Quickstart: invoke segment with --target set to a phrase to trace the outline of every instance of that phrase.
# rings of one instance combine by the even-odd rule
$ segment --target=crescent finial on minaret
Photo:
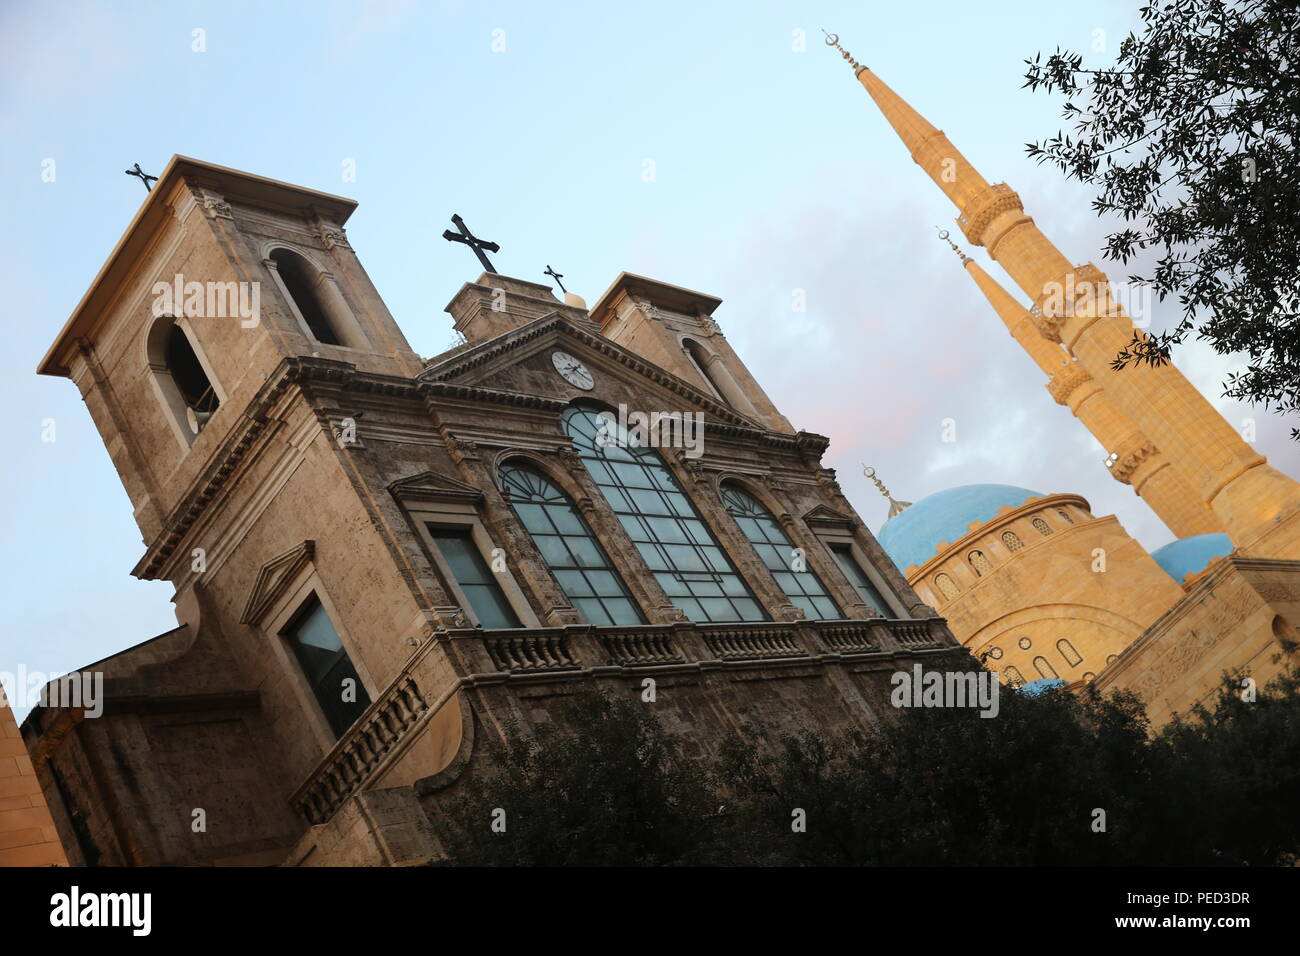
[[[839,50],[843,58],[851,65],[856,75],[863,67],[853,58],[851,54],[840,45],[838,35],[829,33],[823,29],[822,31],[826,38],[826,45],[831,46]]]
[[[940,239],[946,241],[951,248],[958,256],[964,266],[972,260],[951,240],[949,231],[936,226]]]
[[[901,502],[894,499],[889,491],[877,476],[875,469],[864,464],[864,475],[872,481],[882,496],[888,500],[890,507],[887,520],[891,519],[912,505],[912,502]]]

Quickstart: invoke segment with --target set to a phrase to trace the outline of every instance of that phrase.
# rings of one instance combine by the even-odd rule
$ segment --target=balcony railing
[[[412,675],[404,672],[358,719],[290,800],[296,808],[312,825],[329,819],[348,797],[359,790],[364,782],[404,738],[428,707]]]
[[[735,666],[875,655],[885,659],[894,654],[956,647],[939,619],[909,621],[878,619],[784,623],[647,625],[634,627],[577,627],[485,631],[467,628],[443,632],[464,667],[479,675],[538,676],[614,667],[633,668],[695,666],[702,662],[719,662]],[[399,676],[358,719],[291,798],[291,803],[311,824],[325,823],[352,794],[361,790],[403,751],[430,716],[433,703],[416,680],[431,688],[429,643],[410,659]],[[442,687],[444,699],[453,688]]]

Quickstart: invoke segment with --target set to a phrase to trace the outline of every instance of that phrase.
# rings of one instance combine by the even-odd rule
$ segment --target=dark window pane
[[[430,527],[430,532],[436,545],[446,561],[479,623],[485,628],[511,628],[520,626],[519,620],[506,599],[495,577],[488,568],[468,530],[449,530]]]
[[[884,617],[894,616],[884,598],[854,558],[849,545],[833,545],[831,551],[848,579],[860,593],[865,602],[872,606]]]
[[[371,701],[330,620],[319,600],[313,596],[284,633],[331,728],[340,737],[369,705]]]

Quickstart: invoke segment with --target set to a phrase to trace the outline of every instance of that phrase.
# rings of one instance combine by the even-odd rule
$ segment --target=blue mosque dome
[[[1186,575],[1197,573],[1205,569],[1214,558],[1227,555],[1234,549],[1229,536],[1220,532],[1192,536],[1176,540],[1152,552],[1152,558],[1180,585]]]
[[[1057,678],[1043,678],[1022,685],[1018,690],[1020,694],[1032,697],[1037,697],[1056,688],[1067,686],[1067,681]]]
[[[952,488],[929,495],[889,519],[877,535],[878,541],[901,571],[912,565],[919,566],[935,555],[937,546],[943,542],[954,542],[966,535],[971,522],[985,522],[994,518],[1003,507],[1018,507],[1031,497],[1043,497],[1042,493],[1019,487],[1000,484],[973,484]]]

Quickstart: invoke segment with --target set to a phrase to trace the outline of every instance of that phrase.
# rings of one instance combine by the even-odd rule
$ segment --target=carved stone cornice
[[[821,527],[831,529],[837,529],[852,532],[858,527],[858,523],[851,517],[834,510],[824,505],[818,505],[804,514],[802,519],[805,524],[811,527]]]
[[[1091,376],[1077,361],[1071,360],[1068,364],[1063,366],[1054,373],[1047,386],[1049,392],[1058,404],[1068,406],[1070,397],[1078,388],[1092,380]]]
[[[343,227],[330,225],[323,222],[317,222],[317,235],[326,248],[330,250],[337,248],[352,250]]]
[[[451,477],[426,471],[389,483],[388,489],[395,499],[404,505],[439,502],[443,503],[450,502],[476,504],[485,497],[480,489]]]
[[[988,190],[977,197],[956,221],[970,242],[984,246],[984,234],[990,223],[998,216],[1008,212],[1023,212],[1023,205],[1019,196],[1005,183],[991,185]]]
[[[209,218],[222,218],[230,220],[234,219],[232,207],[221,195],[209,189],[201,187],[191,187],[191,192],[198,206],[203,209],[205,215]]]
[[[292,586],[300,571],[310,563],[314,556],[314,540],[306,540],[298,546],[270,560],[261,567],[245,604],[239,623],[257,626],[267,613]]]
[[[1129,484],[1138,468],[1147,460],[1158,453],[1155,445],[1148,440],[1138,439],[1124,445],[1115,452],[1118,457],[1110,469],[1112,476],[1122,483]]]

